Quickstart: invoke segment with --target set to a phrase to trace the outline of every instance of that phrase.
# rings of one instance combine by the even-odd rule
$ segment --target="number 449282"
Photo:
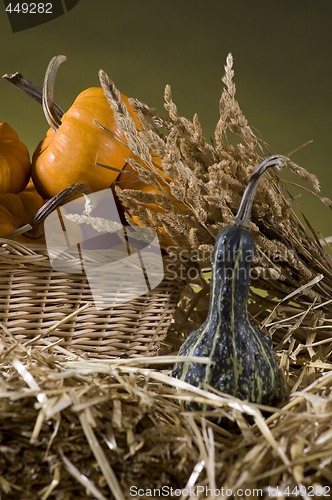
[[[52,3],[32,3],[25,2],[21,3],[9,3],[5,10],[10,13],[25,14],[52,14],[52,7],[53,7]]]

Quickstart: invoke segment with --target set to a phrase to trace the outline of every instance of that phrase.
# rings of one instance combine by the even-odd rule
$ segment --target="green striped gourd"
[[[209,309],[207,317],[201,327],[191,333],[180,348],[179,355],[207,357],[213,362],[209,365],[195,362],[178,362],[174,367],[172,375],[177,378],[201,388],[210,386],[222,392],[230,394],[241,399],[262,404],[272,404],[281,394],[280,374],[270,338],[266,335],[248,318],[248,300],[251,265],[254,253],[254,242],[249,227],[252,206],[258,183],[265,170],[273,166],[279,169],[288,159],[281,156],[271,156],[262,162],[255,170],[244,193],[238,212],[233,222],[219,232],[215,243],[210,290]],[[187,403],[186,409],[198,409],[197,404]]]

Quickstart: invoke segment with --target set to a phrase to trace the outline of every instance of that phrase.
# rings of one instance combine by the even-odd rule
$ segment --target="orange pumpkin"
[[[29,181],[31,166],[28,148],[20,141],[18,134],[14,131],[10,125],[5,122],[0,122],[0,193],[17,193],[23,190]]]
[[[23,226],[30,223],[38,210],[40,209],[44,202],[41,196],[36,191],[30,183],[27,189],[17,194],[11,193],[0,193],[0,237],[4,238],[14,231]],[[23,234],[13,238],[14,240],[22,242],[44,243],[44,238],[32,239]]]
[[[32,176],[38,191],[46,198],[51,198],[72,184],[79,183],[87,184],[94,191],[105,189],[115,183],[123,189],[134,189],[149,193],[166,194],[180,210],[187,209],[185,205],[178,201],[171,195],[168,182],[172,180],[163,173],[161,158],[152,154],[152,161],[159,174],[160,189],[152,186],[139,177],[138,173],[125,160],[133,154],[127,145],[125,134],[117,124],[112,110],[105,96],[103,88],[89,88],[80,94],[65,115],[53,101],[55,79],[57,71],[66,56],[56,56],[50,63],[47,70],[42,91],[18,73],[11,75],[4,75],[6,79],[43,104],[44,113],[51,127],[33,155]],[[135,111],[124,94],[120,94],[133,120],[138,131],[142,128]],[[163,209],[156,203],[138,203],[156,212],[163,213]],[[144,167],[144,162],[135,156],[135,160]],[[139,219],[132,214],[133,220],[140,225]],[[159,233],[164,234],[161,227]],[[97,121],[102,127],[97,126]]]
[[[45,138],[39,145],[33,156],[32,165],[32,177],[37,190],[46,198],[52,197],[67,187],[77,182],[88,184],[94,192],[108,187],[114,182],[122,168],[126,165],[126,159],[131,153],[127,146],[124,132],[119,128],[115,120],[114,115],[101,88],[89,88],[80,93],[68,111],[59,119],[53,107],[53,93],[55,78],[59,65],[65,60],[65,56],[59,56],[52,59],[45,76],[43,92],[43,107],[45,115],[51,127]],[[126,105],[138,129],[140,125],[136,114],[125,95],[121,94],[122,98]],[[96,165],[96,162],[109,165],[118,171],[108,170]],[[101,129],[96,122],[100,123],[109,133]]]

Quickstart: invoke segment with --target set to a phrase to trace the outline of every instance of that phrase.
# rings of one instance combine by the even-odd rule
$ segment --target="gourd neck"
[[[247,318],[247,308],[251,269],[251,265],[254,253],[254,242],[249,230],[245,228],[240,228],[235,225],[231,225],[222,230],[217,239],[212,267],[213,270],[210,288],[210,298],[209,317],[217,315],[219,320],[228,324],[237,320]]]
[[[239,209],[232,223],[221,230],[218,235],[215,246],[214,258],[212,266],[212,277],[210,289],[210,305],[207,321],[212,321],[212,324],[220,325],[225,324],[233,324],[240,319],[245,320],[247,316],[247,308],[249,292],[251,265],[254,253],[254,242],[249,228],[252,208],[259,181],[262,175],[268,168],[273,167],[280,169],[289,159],[280,155],[267,157],[254,171],[244,192]],[[215,323],[216,314],[219,320]]]

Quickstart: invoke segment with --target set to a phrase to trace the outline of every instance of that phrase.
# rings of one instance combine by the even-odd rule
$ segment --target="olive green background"
[[[190,118],[196,111],[199,115],[207,138],[212,136],[218,113],[218,102],[222,86],[223,68],[228,51],[234,56],[238,100],[251,125],[257,128],[268,143],[272,153],[287,154],[310,140],[315,141],[293,155],[292,159],[320,177],[323,195],[331,197],[332,169],[331,165],[332,59],[330,54],[332,45],[332,0],[228,0],[80,0],[79,4],[67,14],[41,26],[13,34],[1,1],[0,10],[1,74],[19,71],[40,85],[49,60],[56,54],[65,54],[68,59],[59,72],[56,91],[56,102],[65,109],[70,106],[76,95],[84,88],[98,84],[98,69],[103,68],[125,94],[138,97],[163,113],[163,91],[165,84],[170,83],[180,112]],[[9,122],[17,131],[32,153],[47,128],[40,106],[6,82],[0,80],[0,120]],[[292,187],[291,192],[300,196],[299,205],[314,227],[326,236],[332,234],[331,212],[316,199]],[[295,175],[283,172],[283,177],[293,182],[300,182]]]

